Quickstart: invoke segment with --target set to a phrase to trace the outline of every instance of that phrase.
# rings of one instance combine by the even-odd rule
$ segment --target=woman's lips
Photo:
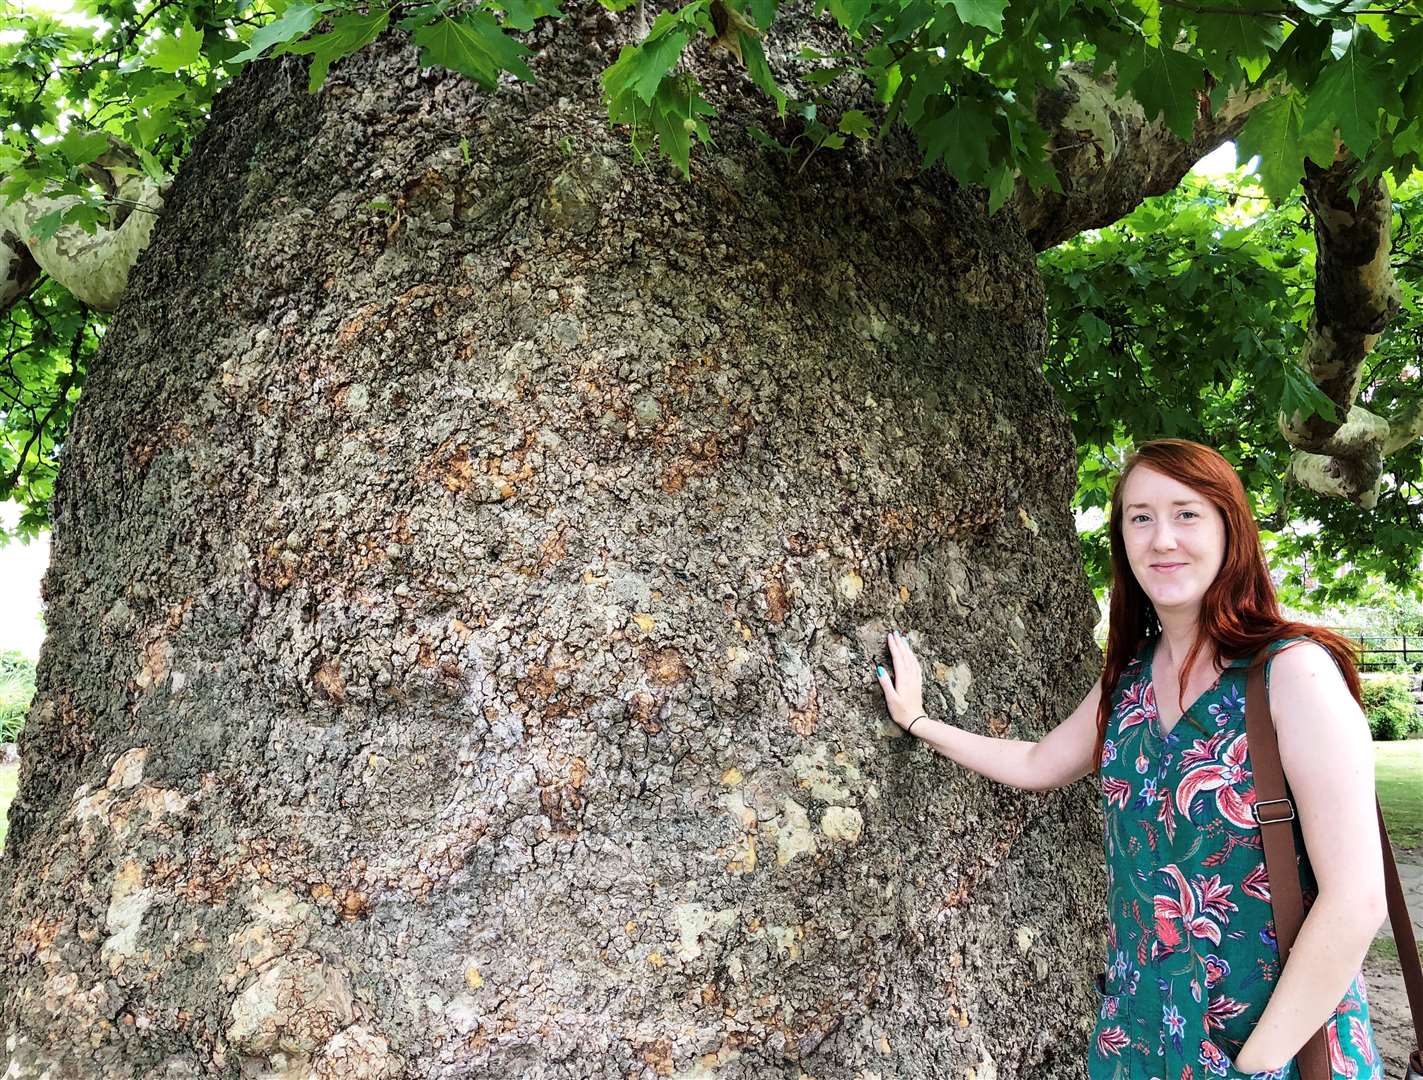
[[[1174,564],[1152,564],[1152,569],[1160,573],[1170,574],[1182,568],[1185,564],[1179,563]]]

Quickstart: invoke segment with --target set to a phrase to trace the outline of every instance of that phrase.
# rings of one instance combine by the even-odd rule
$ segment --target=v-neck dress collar
[[[1252,660],[1249,656],[1228,661],[1214,682],[1197,696],[1175,721],[1170,730],[1163,730],[1158,702],[1154,688],[1154,654],[1161,640],[1159,636],[1145,641],[1141,650],[1144,663],[1143,676],[1148,687],[1152,688],[1151,701],[1152,706],[1148,718],[1147,727],[1158,739],[1166,739],[1204,702],[1218,691],[1228,672],[1236,668],[1247,668]],[[1193,718],[1190,725],[1208,735],[1211,730]]]

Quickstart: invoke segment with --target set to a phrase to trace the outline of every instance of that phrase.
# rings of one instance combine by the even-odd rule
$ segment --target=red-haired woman
[[[877,670],[892,719],[948,758],[1000,782],[1031,790],[1056,789],[1096,771],[1102,782],[1109,906],[1107,962],[1087,1069],[1091,1080],[1299,1079],[1295,1054],[1323,1024],[1335,1080],[1383,1080],[1360,966],[1386,912],[1371,744],[1351,642],[1327,630],[1282,618],[1245,492],[1233,468],[1217,451],[1187,440],[1165,439],[1143,444],[1128,457],[1113,493],[1110,516],[1112,575],[1108,641],[1102,678],[1068,718],[1038,742],[987,738],[924,716],[921,667],[901,634],[889,636],[894,673]],[[1245,732],[1246,673],[1260,656],[1294,812],[1306,917],[1281,972],[1259,829],[1250,811],[1256,796]]]

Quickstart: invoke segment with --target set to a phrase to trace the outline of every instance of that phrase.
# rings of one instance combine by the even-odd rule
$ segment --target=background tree
[[[1172,192],[1146,202],[1108,229],[1081,234],[1042,255],[1049,321],[1046,374],[1071,417],[1078,450],[1078,509],[1105,508],[1113,479],[1132,442],[1167,434],[1216,445],[1241,471],[1266,536],[1284,600],[1313,610],[1335,603],[1387,601],[1378,592],[1415,593],[1423,530],[1419,515],[1420,443],[1404,441],[1385,463],[1377,506],[1370,511],[1295,482],[1284,460],[1289,448],[1278,430],[1279,406],[1305,408],[1313,386],[1294,359],[1311,330],[1316,247],[1307,209],[1300,200],[1270,206],[1254,177],[1239,174],[1220,178],[1188,176]],[[1359,399],[1386,416],[1406,415],[1417,408],[1420,325],[1418,319],[1418,232],[1411,224],[1423,210],[1416,176],[1394,192],[1395,210],[1404,227],[1394,235],[1391,259],[1404,301],[1398,315],[1371,353],[1361,375]],[[1109,570],[1106,522],[1083,537],[1089,573],[1097,589],[1105,589]]]
[[[961,1],[782,9],[697,1],[671,11],[447,5],[259,9],[176,3],[126,10],[94,45],[31,28],[14,46],[36,74],[6,99],[33,109],[7,136],[9,280],[29,332],[71,310],[71,330],[127,275],[59,452],[45,644],[0,877],[0,1022],[8,1077],[97,1076],[777,1075],[1079,1073],[1101,922],[1100,836],[1090,784],[1036,797],[900,753],[874,699],[871,665],[890,619],[921,629],[931,709],[983,733],[1032,741],[1063,717],[1095,675],[1091,601],[1068,508],[1076,477],[1070,421],[1041,375],[1048,335],[1037,253],[1119,219],[1227,137],[1270,150],[1266,181],[1303,175],[1318,237],[1314,317],[1301,344],[1324,417],[1285,400],[1298,480],[1368,506],[1404,417],[1361,413],[1356,376],[1398,303],[1388,263],[1389,175],[1414,165],[1416,10],[1299,6],[1207,9]],[[242,62],[186,154],[145,140],[140,125],[192,109]],[[45,143],[55,57],[87,85],[88,124]],[[54,371],[51,400],[68,403],[88,335]]]

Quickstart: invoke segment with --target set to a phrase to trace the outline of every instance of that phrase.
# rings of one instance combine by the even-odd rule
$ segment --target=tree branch
[[[1305,160],[1305,198],[1314,222],[1316,245],[1315,306],[1299,361],[1321,391],[1333,402],[1342,422],[1319,415],[1280,414],[1280,431],[1296,450],[1290,465],[1291,475],[1310,490],[1345,498],[1366,510],[1376,505],[1384,457],[1412,441],[1423,427],[1417,406],[1404,410],[1392,423],[1357,404],[1364,360],[1403,303],[1390,259],[1391,196],[1381,177],[1364,186],[1355,202],[1347,193],[1360,161],[1343,149],[1326,169]]]
[[[0,308],[8,307],[25,294],[23,273],[47,273],[89,307],[103,311],[113,311],[126,286],[129,272],[148,242],[162,207],[167,184],[154,182],[135,168],[138,159],[131,149],[111,135],[111,149],[86,168],[86,173],[110,192],[117,211],[110,226],[90,234],[77,224],[65,225],[42,242],[33,230],[43,215],[65,209],[81,201],[78,196],[27,195],[13,202],[0,203]],[[36,269],[29,272],[14,246],[4,243],[13,238]]]
[[[1205,92],[1199,93],[1199,112],[1191,140],[1183,140],[1158,119],[1148,124],[1140,104],[1130,97],[1115,98],[1115,67],[1095,79],[1089,63],[1073,61],[1059,70],[1057,90],[1041,93],[1035,103],[1036,120],[1050,133],[1048,151],[1064,194],[1031,191],[1025,178],[1019,177],[1010,200],[1035,250],[1044,251],[1087,229],[1104,227],[1126,215],[1147,198],[1171,190],[1199,159],[1238,134],[1251,110],[1283,92],[1288,86],[1281,78],[1254,89],[1236,88],[1213,113]]]

